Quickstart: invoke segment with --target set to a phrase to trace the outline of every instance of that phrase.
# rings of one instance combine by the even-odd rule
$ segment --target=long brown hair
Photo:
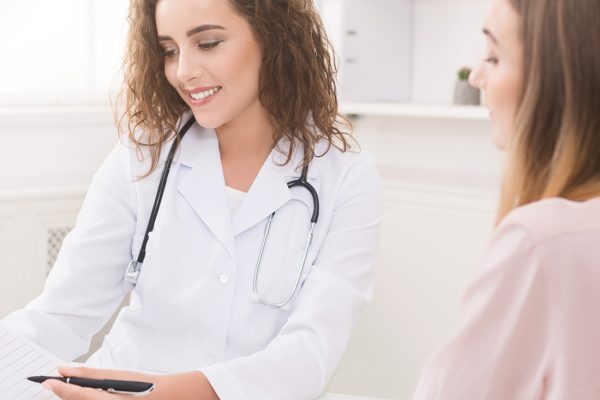
[[[304,146],[304,159],[302,165],[308,164],[315,155],[315,144],[321,140],[328,141],[329,147],[334,146],[345,152],[350,148],[349,133],[351,126],[349,121],[339,115],[335,80],[337,69],[335,57],[320,18],[311,0],[227,0],[233,8],[248,21],[262,50],[262,62],[259,75],[259,101],[268,112],[277,135],[274,139],[275,144],[281,137],[288,137],[291,146],[285,150],[288,163],[299,143]],[[148,175],[156,168],[163,144],[175,134],[179,120],[188,106],[166,79],[164,72],[164,62],[156,31],[155,11],[158,0],[131,0],[129,14],[130,28],[127,41],[126,55],[123,63],[124,85],[120,97],[125,105],[120,124],[136,146],[149,148],[152,162]],[[140,129],[145,135],[139,136]]]
[[[600,193],[600,49],[598,42],[600,35],[600,2],[596,0],[509,0],[521,17],[521,37],[523,45],[524,67],[523,91],[516,118],[516,131],[510,144],[508,168],[503,185],[498,216],[498,222],[516,207],[549,197],[561,197],[577,200],[582,200]]]

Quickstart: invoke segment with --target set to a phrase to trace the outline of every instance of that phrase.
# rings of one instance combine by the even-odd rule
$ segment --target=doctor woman
[[[506,149],[508,158],[496,230],[483,258],[481,273],[465,293],[465,313],[458,332],[427,365],[415,395],[414,400],[456,400],[475,399],[498,400],[595,400],[600,398],[600,50],[598,39],[600,35],[600,2],[593,0],[495,0],[484,27],[488,48],[485,60],[472,74],[471,82],[485,91],[494,124],[493,141],[499,148]]]
[[[86,353],[93,335],[99,331],[132,288],[130,304],[122,309],[100,349],[89,359],[91,366],[160,373],[155,375],[100,369],[61,369],[62,375],[152,381],[157,387],[148,399],[315,399],[322,393],[340,361],[362,306],[371,298],[374,264],[381,216],[380,183],[372,156],[358,150],[338,120],[334,69],[328,41],[311,0],[132,0],[125,74],[127,137],[122,139],[95,176],[73,230],[67,237],[42,294],[23,309],[8,316],[3,323],[67,361]],[[56,382],[45,383],[62,399],[116,399],[115,395]],[[152,233],[144,240],[163,171],[170,167]],[[308,248],[309,229],[318,211],[318,216]],[[288,187],[290,182],[301,179],[305,184]],[[171,147],[174,151],[173,162],[168,162]]]

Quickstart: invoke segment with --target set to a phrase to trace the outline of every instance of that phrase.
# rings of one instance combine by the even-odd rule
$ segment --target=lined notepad
[[[43,349],[12,332],[0,325],[0,400],[49,400],[58,398],[39,384],[30,382],[25,378],[29,376],[42,375],[57,375],[57,366],[63,363]]]

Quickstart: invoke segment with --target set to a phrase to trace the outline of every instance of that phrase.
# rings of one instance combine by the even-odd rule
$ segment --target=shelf
[[[423,118],[444,119],[461,120],[484,121],[489,121],[489,110],[480,106],[429,105],[424,105],[407,103],[365,102],[342,102],[340,105],[340,113],[347,115],[370,116],[382,116],[412,118]]]

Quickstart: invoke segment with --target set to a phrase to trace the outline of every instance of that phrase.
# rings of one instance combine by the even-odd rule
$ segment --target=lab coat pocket
[[[118,366],[119,368],[136,369],[140,358],[140,352],[137,344],[130,340],[130,335],[128,331],[121,328],[118,332],[112,333],[107,336],[106,341],[107,349],[111,357],[114,366]]]
[[[259,297],[271,303],[279,304],[286,303],[279,308],[286,310],[300,291],[304,281],[310,271],[312,261],[308,258],[304,259],[309,230],[312,208],[306,202],[299,199],[293,199],[277,211],[271,223],[261,262],[257,284]]]
[[[129,336],[129,332],[124,329],[113,328],[105,337],[99,350],[94,353],[86,362],[86,365],[97,368],[109,368],[117,366],[120,368],[135,368],[135,365],[139,356],[139,352],[130,346],[124,344]],[[123,348],[128,354],[123,355]],[[130,352],[135,351],[136,357]]]

